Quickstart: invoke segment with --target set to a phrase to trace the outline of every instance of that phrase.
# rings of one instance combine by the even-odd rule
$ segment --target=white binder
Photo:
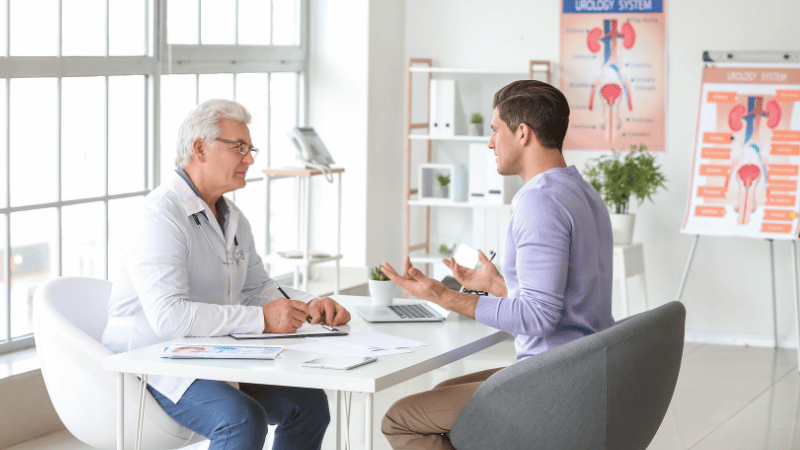
[[[484,172],[486,175],[486,203],[491,204],[511,204],[513,197],[523,185],[521,178],[518,176],[506,176],[500,175],[497,171],[497,166],[493,152],[488,152],[488,161],[486,161]]]
[[[455,136],[455,80],[445,80],[431,79],[430,84],[431,101],[430,110],[430,135],[435,136]]]
[[[487,164],[496,169],[494,161],[488,161],[494,157],[492,150],[482,143],[473,143],[469,145],[468,199],[469,203],[479,204],[486,203],[487,199]]]

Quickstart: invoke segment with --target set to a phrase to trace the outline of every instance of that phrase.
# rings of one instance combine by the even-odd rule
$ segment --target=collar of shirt
[[[517,204],[523,193],[535,187],[544,176],[545,174],[552,173],[562,173],[568,176],[580,175],[574,165],[563,168],[556,168],[550,169],[535,176],[530,180],[516,193],[512,199],[512,211],[515,209]]]
[[[215,207],[220,227],[224,232],[227,218],[229,214],[229,208],[223,195],[215,202]],[[198,198],[202,199],[201,195],[198,190],[185,171],[181,167],[174,170],[188,185]],[[204,207],[200,211],[196,211],[193,213],[189,213],[189,215],[199,212],[202,212],[205,216]]]

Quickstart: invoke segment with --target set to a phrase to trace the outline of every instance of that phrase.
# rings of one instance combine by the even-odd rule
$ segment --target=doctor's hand
[[[471,290],[488,292],[498,297],[505,297],[507,293],[504,279],[492,262],[485,256],[483,252],[479,252],[478,257],[482,267],[478,269],[471,269],[458,264],[455,260],[455,258],[443,259],[443,263],[451,270],[455,279],[466,288]]]
[[[310,317],[312,324],[322,324],[332,326],[344,325],[350,321],[350,314],[345,308],[329,297],[324,298],[318,298],[311,300],[308,304],[308,317]]]
[[[302,301],[282,298],[278,298],[262,306],[265,324],[264,333],[294,333],[300,328],[305,321],[308,314],[308,305]]]
[[[383,273],[393,282],[410,294],[416,297],[434,302],[438,304],[442,304],[442,295],[450,290],[446,286],[437,280],[432,279],[428,277],[422,272],[411,265],[410,258],[407,256],[405,260],[402,275],[398,274],[392,266],[388,263],[384,262],[382,268]]]

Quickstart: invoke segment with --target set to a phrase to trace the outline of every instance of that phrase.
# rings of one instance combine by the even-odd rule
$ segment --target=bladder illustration
[[[630,49],[635,45],[636,36],[633,26],[628,22],[622,23],[621,31],[618,31],[618,21],[614,19],[604,19],[603,28],[595,27],[587,35],[587,47],[593,53],[598,53],[602,48],[603,52],[600,75],[592,82],[589,104],[589,110],[594,110],[594,103],[596,92],[600,94],[603,113],[600,125],[602,129],[606,131],[606,138],[610,144],[616,140],[617,130],[621,128],[621,122],[619,113],[620,103],[626,101],[628,110],[632,112],[633,106],[630,94],[630,84],[628,78],[621,73],[618,52],[618,45],[621,41],[623,48]]]
[[[725,184],[726,189],[731,177],[735,177],[738,185],[738,197],[733,209],[738,213],[737,224],[744,225],[749,224],[751,215],[757,207],[756,190],[759,181],[763,176],[765,188],[767,184],[766,158],[761,153],[761,118],[766,118],[766,126],[772,130],[780,123],[781,109],[777,101],[772,100],[764,104],[764,97],[755,95],[746,97],[746,105],[738,104],[732,108],[728,115],[728,126],[734,132],[744,130],[739,152],[739,156],[732,160],[728,178]]]

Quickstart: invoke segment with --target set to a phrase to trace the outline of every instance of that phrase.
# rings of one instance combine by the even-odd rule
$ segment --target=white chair
[[[93,447],[104,449],[116,449],[116,374],[102,370],[102,358],[114,354],[101,344],[100,340],[107,321],[107,307],[112,284],[105,280],[77,277],[62,277],[47,281],[37,290],[34,297],[34,334],[44,380],[54,407],[65,426],[76,438]],[[204,439],[178,423],[166,414],[147,390],[141,447],[149,450],[177,449]],[[125,379],[125,448],[133,448],[136,435],[141,383],[135,376],[128,374]]]

